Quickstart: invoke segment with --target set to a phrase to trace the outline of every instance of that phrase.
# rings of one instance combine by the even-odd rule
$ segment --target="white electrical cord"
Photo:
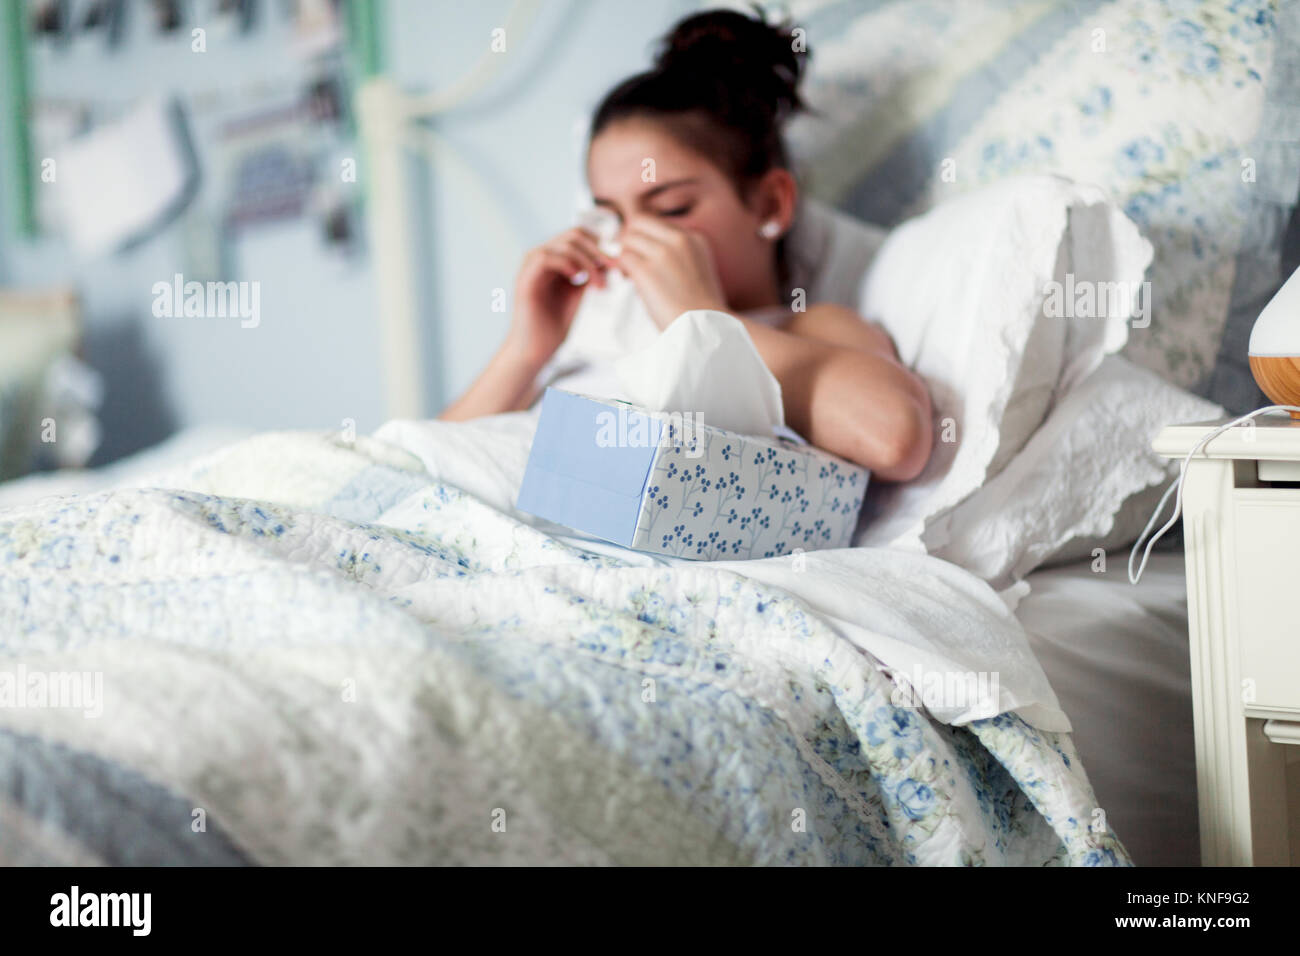
[[[1200,439],[1183,460],[1178,478],[1165,493],[1157,508],[1133,547],[1128,564],[1128,575],[1131,584],[1137,584],[1146,566],[1152,547],[1178,519],[1181,512],[1182,484],[1191,459],[1207,443],[1229,429],[1263,414],[1275,411],[1300,412],[1300,407],[1287,405],[1272,405],[1258,409],[1220,426]],[[1148,543],[1135,576],[1133,565],[1138,549],[1163,510],[1171,492],[1177,491],[1173,515]]]

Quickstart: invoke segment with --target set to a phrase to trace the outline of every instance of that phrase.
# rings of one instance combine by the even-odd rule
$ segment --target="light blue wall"
[[[171,227],[132,250],[83,262],[56,237],[28,243],[7,235],[3,261],[5,282],[27,286],[73,281],[85,300],[85,356],[106,378],[105,439],[98,462],[158,441],[175,427],[210,421],[267,427],[331,427],[346,416],[372,426],[381,416],[377,349],[370,320],[373,298],[368,265],[353,269],[334,269],[322,252],[314,222],[307,220],[267,229],[234,246],[233,278],[260,281],[262,322],[257,329],[243,329],[228,320],[157,318],[151,314],[153,284],[185,268],[180,229]],[[206,54],[191,53],[188,34],[161,40],[148,29],[144,5],[132,4],[123,46],[112,52],[87,39],[62,52],[42,43],[32,46],[32,95],[48,98],[74,98],[109,104],[128,104],[147,93],[170,90],[182,96],[296,75],[296,64],[285,54],[290,35],[280,17],[269,17],[251,36],[225,38],[211,31]],[[201,118],[189,124],[199,138],[200,162],[207,159]]]
[[[523,251],[571,224],[582,179],[582,138],[593,107],[613,84],[648,65],[655,41],[682,15],[700,6],[689,0],[543,0],[541,13],[523,36],[508,30],[501,72],[482,94],[436,122],[435,128],[483,179],[468,179],[445,165],[428,170],[430,229],[428,276],[439,328],[433,350],[442,374],[435,376],[431,405],[438,406],[462,390],[491,354],[506,330],[510,315],[490,309],[495,288],[512,294],[514,274]],[[389,29],[391,71],[402,83],[439,89],[465,74],[488,51],[493,29],[504,26],[510,4],[501,0],[471,4],[444,1],[431,3],[397,3],[391,10]],[[483,202],[480,186],[498,200],[496,205]]]
[[[21,286],[73,281],[83,293],[86,316],[85,354],[107,379],[106,442],[96,460],[105,461],[159,440],[176,427],[213,422],[267,427],[334,428],[346,417],[368,432],[385,419],[373,273],[367,258],[349,267],[323,249],[314,219],[251,232],[235,246],[233,278],[260,281],[262,321],[257,329],[242,329],[231,320],[154,318],[151,287],[185,266],[180,229],[171,227],[132,250],[89,262],[79,261],[59,239],[22,240],[6,232],[0,236],[0,280]],[[579,127],[607,86],[647,63],[653,39],[695,4],[692,0],[545,0],[531,29],[507,33],[502,75],[471,104],[437,121],[436,128],[482,177],[481,188],[438,163],[414,170],[426,242],[419,252],[429,305],[426,349],[431,370],[428,400],[431,413],[469,382],[503,335],[509,315],[490,311],[493,289],[511,289],[521,251],[568,224],[580,183]],[[83,97],[125,104],[150,91],[173,90],[184,96],[229,85],[273,80],[297,69],[287,54],[290,33],[278,15],[268,17],[251,36],[226,39],[210,34],[207,54],[191,54],[186,37],[162,41],[149,34],[142,6],[134,5],[125,42],[115,53],[88,42],[65,54],[37,45],[32,56],[34,96]],[[443,89],[477,61],[511,5],[505,1],[393,0],[385,10],[386,61],[398,82],[416,88]],[[0,203],[13,201],[7,182]],[[493,225],[495,207],[505,228]]]

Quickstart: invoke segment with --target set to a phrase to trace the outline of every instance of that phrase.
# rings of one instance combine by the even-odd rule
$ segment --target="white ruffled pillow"
[[[1100,189],[1050,175],[1012,179],[957,197],[898,227],[889,235],[864,278],[859,312],[883,325],[895,340],[901,360],[923,378],[929,389],[934,412],[935,448],[923,473],[910,483],[874,483],[854,544],[924,550],[924,536],[938,518],[973,494],[1023,447],[1057,399],[1125,344],[1134,303],[1125,301],[1111,316],[1070,319],[1044,314],[1049,282],[1064,282],[1067,273],[1091,282],[1123,282],[1136,290],[1151,259],[1151,246]]]
[[[1226,413],[1220,406],[1187,392],[1117,355],[1111,355],[1083,382],[1068,392],[1022,449],[1001,472],[926,531],[925,542],[930,553],[968,569],[1001,591],[1043,564],[1089,556],[1094,548],[1117,549],[1136,541],[1166,485],[1178,470],[1178,463],[1156,455],[1150,444],[1165,425],[1217,419]]]

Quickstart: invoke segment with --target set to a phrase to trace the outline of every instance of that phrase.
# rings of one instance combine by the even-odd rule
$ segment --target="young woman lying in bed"
[[[536,399],[534,380],[565,338],[586,288],[605,285],[607,270],[618,269],[633,282],[651,317],[662,329],[687,310],[715,309],[742,320],[765,364],[781,384],[786,422],[815,445],[870,469],[878,480],[906,481],[918,476],[928,460],[932,444],[930,399],[922,380],[901,364],[888,333],[838,304],[812,304],[797,313],[786,307],[782,289],[786,273],[783,238],[793,222],[798,195],[781,134],[786,119],[803,106],[797,88],[805,57],[788,30],[729,10],[686,17],[665,39],[653,69],[625,80],[608,94],[594,115],[586,170],[595,204],[619,217],[619,254],[613,259],[602,252],[593,234],[572,228],[528,252],[517,278],[512,323],[505,342],[473,385],[439,417],[458,421],[527,407]]]

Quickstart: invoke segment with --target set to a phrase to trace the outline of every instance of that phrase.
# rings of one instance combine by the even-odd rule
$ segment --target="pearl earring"
[[[770,240],[776,239],[781,234],[781,227],[779,223],[776,219],[771,219],[764,223],[760,228],[758,232],[759,236],[765,239]]]

